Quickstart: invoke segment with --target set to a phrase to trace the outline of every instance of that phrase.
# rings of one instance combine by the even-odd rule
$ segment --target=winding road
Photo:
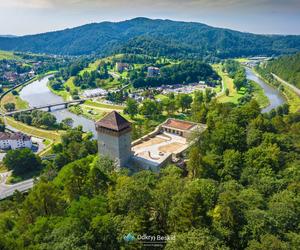
[[[13,195],[14,192],[18,190],[20,192],[26,192],[32,188],[34,184],[34,179],[31,179],[21,182],[11,185],[9,185],[5,184],[7,179],[11,173],[10,172],[6,172],[4,173],[0,173],[0,200],[2,200]]]
[[[284,80],[275,74],[273,73],[271,73],[276,80],[278,80],[278,81],[292,89],[299,97],[300,95],[300,89]]]

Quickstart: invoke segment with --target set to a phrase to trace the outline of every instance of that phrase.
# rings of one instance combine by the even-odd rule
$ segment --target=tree
[[[182,232],[190,230],[193,228],[201,227],[207,223],[209,219],[207,215],[208,211],[212,209],[216,201],[217,195],[217,191],[216,184],[214,181],[207,179],[195,179],[197,180],[188,181],[184,187],[182,192],[178,193],[174,196],[170,205],[170,210],[168,216],[168,220],[169,230],[175,232]]]
[[[223,249],[224,250],[229,250],[229,248],[225,246],[223,242],[213,235],[211,233],[208,229],[204,228],[200,228],[198,229],[193,229],[189,231],[181,233],[174,233],[172,236],[175,238],[168,241],[165,249],[168,250],[174,250],[172,249],[181,250],[192,249],[203,250],[214,249],[219,250]]]
[[[226,96],[229,96],[230,92],[228,88],[226,88],[225,91]]]
[[[147,99],[145,99],[142,104],[141,109],[140,107],[140,112],[144,115],[148,117],[150,117],[154,119],[158,117],[161,113],[161,105],[153,100]]]
[[[124,113],[129,114],[131,118],[132,118],[138,114],[138,106],[139,106],[136,100],[131,98],[128,98],[126,102],[126,106],[124,110]]]
[[[178,94],[177,97],[177,103],[179,107],[181,107],[183,113],[186,109],[192,108],[191,107],[191,105],[193,101],[193,99],[190,95],[186,94]]]
[[[224,167],[219,171],[220,176],[226,180],[233,178],[238,180],[241,172],[243,162],[242,159],[242,155],[239,151],[231,150],[227,150],[223,153],[223,157]]]
[[[61,123],[67,128],[72,128],[73,126],[74,120],[71,118],[65,118]]]
[[[4,163],[8,169],[13,170],[13,172],[17,175],[21,175],[29,172],[34,170],[38,170],[41,166],[41,161],[40,157],[34,154],[30,149],[26,148],[25,149],[21,149],[13,150],[8,151],[3,160]]]
[[[32,223],[38,216],[42,216],[61,215],[64,209],[65,203],[59,191],[56,186],[52,183],[42,181],[34,187],[32,191],[26,199],[24,203],[24,212],[26,221]]]
[[[9,111],[14,111],[15,109],[15,103],[6,103],[5,105],[4,103],[4,107],[7,111],[11,112]]]
[[[247,248],[247,250],[256,250],[267,249],[282,250],[286,250],[291,249],[287,243],[282,241],[275,236],[270,234],[266,234],[261,236],[260,241],[255,241],[257,240],[250,241],[249,245]]]
[[[174,113],[176,110],[176,103],[174,99],[167,98],[163,100],[163,105],[166,112],[167,110],[168,115],[174,114]]]

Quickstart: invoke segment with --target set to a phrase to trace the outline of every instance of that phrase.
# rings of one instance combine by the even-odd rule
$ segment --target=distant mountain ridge
[[[1,37],[8,38],[13,38],[18,36],[12,35],[0,35],[0,39]]]
[[[277,75],[286,81],[300,89],[300,53],[298,53],[293,55],[287,56],[283,56],[276,59],[268,62],[265,67],[265,68],[269,73],[273,73]]]
[[[197,57],[214,56],[222,58],[230,57],[263,55],[267,56],[294,53],[300,50],[300,36],[292,35],[288,36],[276,35],[259,35],[212,27],[204,24],[191,22],[183,22],[167,20],[154,20],[146,18],[135,18],[135,19],[114,23],[110,22],[94,23],[81,26],[75,28],[41,34],[18,37],[0,37],[0,49],[7,50],[66,55],[88,55],[93,54],[108,55],[114,53],[137,53],[153,55],[160,55],[174,57],[188,57],[193,58]]]

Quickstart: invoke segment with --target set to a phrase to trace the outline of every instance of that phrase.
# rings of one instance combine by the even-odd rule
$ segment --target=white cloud
[[[58,7],[65,8],[75,8],[79,7],[88,8],[100,8],[129,7],[135,7],[139,8],[148,7],[174,8],[190,9],[195,8],[203,9],[238,8],[276,8],[291,9],[300,8],[300,0],[183,0],[114,0],[7,0],[0,0],[0,7],[34,8],[41,9],[54,8]]]

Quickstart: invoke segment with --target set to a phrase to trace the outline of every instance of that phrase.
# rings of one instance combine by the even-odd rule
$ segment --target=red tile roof
[[[116,111],[113,111],[107,115],[96,123],[96,128],[99,127],[101,127],[109,129],[116,131],[120,131],[125,129],[131,126],[131,123],[128,121]]]
[[[184,130],[189,130],[195,126],[195,124],[187,121],[183,121],[171,119],[170,119],[163,125],[166,126],[177,129]]]

